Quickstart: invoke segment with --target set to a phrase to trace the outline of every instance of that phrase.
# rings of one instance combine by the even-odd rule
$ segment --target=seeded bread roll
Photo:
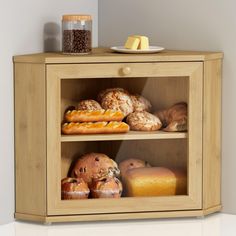
[[[124,176],[127,171],[131,169],[145,167],[151,167],[149,163],[146,161],[144,161],[140,159],[129,158],[131,159],[127,159],[119,163],[119,167],[121,174],[121,176]]]
[[[98,180],[93,180],[92,184],[90,188],[91,190],[91,194],[93,198],[120,198],[123,190],[122,184],[118,178],[114,177],[108,177],[106,178],[102,178]]]
[[[174,105],[168,109],[159,111],[154,114],[162,121],[163,125],[164,131],[172,131],[170,132],[177,131],[186,131],[187,129],[187,103],[183,102],[182,102]]]
[[[124,115],[125,116],[133,112],[134,108],[133,109],[133,104],[129,94],[125,92],[121,91],[109,91],[103,95],[101,101],[101,105],[103,109],[109,109],[117,111],[121,111]]]
[[[87,184],[82,178],[66,178],[61,181],[61,196],[63,200],[82,199],[87,199],[90,191]]]
[[[115,91],[120,91],[125,93],[129,95],[129,92],[126,90],[122,88],[118,88],[120,87],[116,88],[110,88],[103,90],[100,92],[99,93],[97,97],[97,99],[100,103],[102,100],[102,99],[106,93],[114,91],[117,92]]]
[[[150,102],[151,101],[149,101],[145,98],[142,96],[137,94],[135,95],[130,95],[131,99],[133,103],[134,111],[146,111],[150,112],[152,106]]]
[[[83,178],[86,183],[90,186],[90,183],[91,185],[93,179],[99,179],[105,177],[117,177],[120,175],[120,171],[116,162],[114,161],[106,155],[101,153],[88,153],[80,158],[76,163],[71,173],[71,176],[77,178]]]
[[[177,195],[187,195],[187,176],[185,172],[180,170],[173,170],[162,167],[152,167],[148,168],[144,167],[145,168],[137,168],[128,170],[125,174],[125,177],[122,179],[125,191],[125,196],[130,197],[166,196]]]
[[[141,111],[143,112],[135,112],[130,114],[127,118],[127,120],[126,120],[129,125],[131,130],[138,131],[155,131],[160,129],[162,125],[162,124],[158,117],[157,117],[152,114],[145,111]]]
[[[100,104],[97,101],[90,99],[88,100],[81,100],[78,104],[78,105],[77,109],[80,110],[101,110],[102,108]]]

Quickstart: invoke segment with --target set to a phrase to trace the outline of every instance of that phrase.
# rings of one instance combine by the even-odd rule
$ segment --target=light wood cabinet
[[[18,56],[14,56],[15,92],[15,152],[16,202],[15,215],[16,219],[48,222],[107,220],[196,216],[200,216],[221,210],[220,186],[221,166],[221,71],[222,53],[202,52],[166,51],[157,54],[129,55],[112,53],[106,49],[95,49],[91,55],[81,56],[71,56],[54,53],[48,53]],[[177,167],[185,168],[187,172],[188,184],[187,195],[182,195],[159,197],[127,197],[116,199],[61,200],[61,179],[66,177],[72,161],[80,155],[90,151],[103,152],[114,158],[118,162],[131,156],[135,157],[140,155],[154,166]],[[140,93],[149,99],[153,105],[153,110],[166,108],[180,101],[188,102],[188,132],[165,132],[161,131],[149,132],[131,131],[127,134],[93,135],[61,135],[61,124],[66,107],[76,104],[80,99],[95,98],[99,91],[110,87],[123,87],[134,93]]]

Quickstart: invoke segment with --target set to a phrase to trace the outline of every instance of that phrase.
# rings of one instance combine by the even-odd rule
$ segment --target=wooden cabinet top
[[[166,50],[158,53],[148,54],[128,54],[116,53],[107,48],[94,48],[92,53],[87,55],[65,55],[60,52],[56,53],[40,53],[34,54],[13,56],[15,57],[13,59],[15,63],[19,62],[20,63],[32,63],[53,64],[82,63],[102,63],[125,62],[167,62],[176,61],[174,62],[183,61],[201,61],[217,59],[221,59],[223,56],[223,52],[210,52],[188,51]]]

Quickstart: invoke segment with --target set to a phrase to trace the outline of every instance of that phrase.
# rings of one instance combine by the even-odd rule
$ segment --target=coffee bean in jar
[[[91,53],[92,49],[92,19],[90,15],[65,15],[63,16],[62,25],[62,49],[63,53],[68,54],[86,54]]]

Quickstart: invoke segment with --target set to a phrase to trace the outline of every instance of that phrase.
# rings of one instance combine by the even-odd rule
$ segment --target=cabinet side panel
[[[46,129],[45,90],[45,66],[42,64],[34,64],[16,63],[14,67],[15,71],[15,153],[15,175],[16,207],[15,211],[18,213],[24,213],[38,215],[46,215]]]
[[[212,60],[204,62],[204,103],[203,126],[203,208],[205,209],[221,204],[221,60]]]

